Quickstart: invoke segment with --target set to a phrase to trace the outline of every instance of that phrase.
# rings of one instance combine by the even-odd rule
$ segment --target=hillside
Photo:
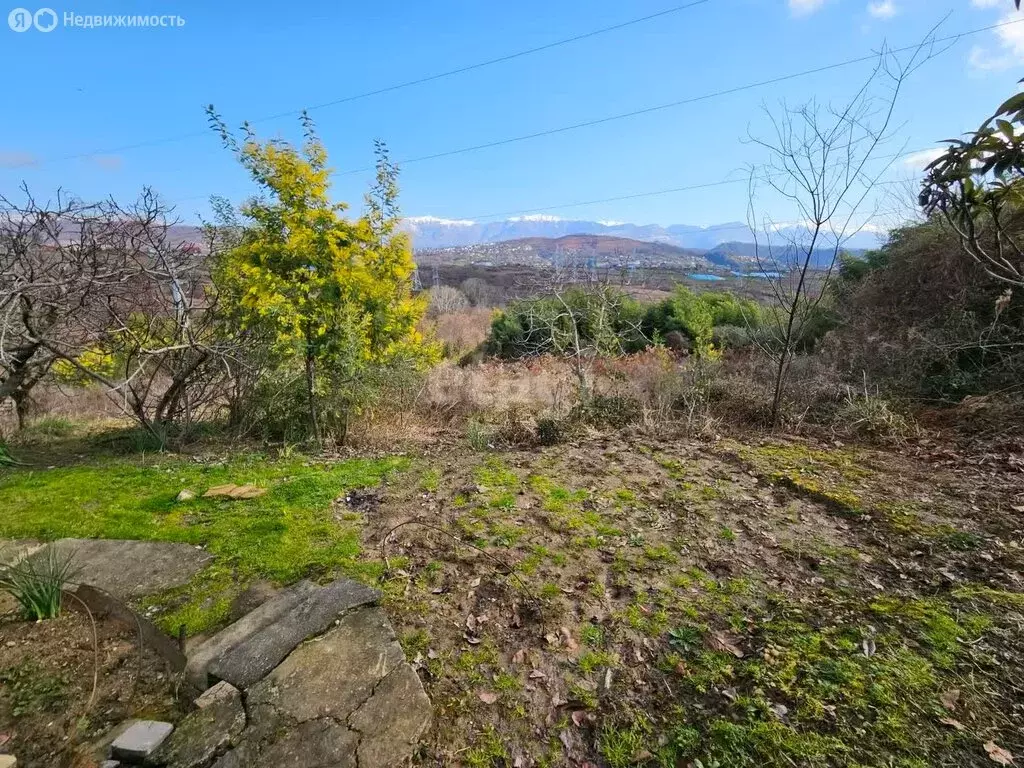
[[[504,266],[513,265],[533,266],[554,264],[628,268],[633,267],[663,267],[677,269],[701,269],[713,266],[701,250],[681,247],[661,242],[649,242],[622,237],[575,234],[554,238],[536,237],[522,238],[495,243],[417,250],[417,261],[421,264]],[[740,258],[729,263],[739,266],[747,260]]]

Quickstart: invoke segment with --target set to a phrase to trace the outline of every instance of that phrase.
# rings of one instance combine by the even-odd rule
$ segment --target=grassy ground
[[[57,470],[15,469],[0,479],[0,536],[98,535],[172,539],[202,544],[217,556],[217,569],[178,595],[161,596],[158,606],[169,628],[183,621],[195,630],[223,622],[230,597],[256,577],[282,581],[341,572],[382,579],[388,610],[435,704],[436,722],[418,756],[422,765],[505,766],[866,766],[914,768],[997,764],[1004,752],[1024,754],[1024,525],[1024,476],[997,454],[980,460],[921,449],[891,451],[794,441],[722,440],[705,443],[647,437],[600,436],[542,450],[480,453],[455,439],[408,459],[356,459],[334,462],[250,455],[225,461],[166,457],[90,458]],[[255,501],[173,501],[177,492],[227,482],[263,484],[270,492]],[[342,494],[387,480],[376,492]]]
[[[791,766],[990,766],[999,749],[1024,753],[1024,665],[1021,527],[1022,477],[996,468],[830,445],[601,439],[541,451],[451,456],[420,466],[420,484],[386,503],[366,536],[371,539],[413,515],[485,550],[488,556],[426,526],[408,525],[393,533],[388,552],[408,558],[389,589],[391,609],[432,696],[440,718],[422,758],[424,765]]]
[[[371,581],[377,574],[372,566],[358,559],[361,549],[357,514],[343,504],[346,490],[374,486],[409,463],[400,458],[317,461],[303,457],[273,458],[259,454],[187,457],[166,454],[107,455],[65,466],[38,468],[39,464],[8,470],[0,478],[0,537],[49,539],[79,537],[166,540],[201,545],[216,556],[215,564],[184,589],[154,598],[148,607],[168,630],[174,632],[184,623],[190,635],[214,627],[226,618],[232,599],[250,583],[260,578],[287,584],[305,576],[324,577],[341,572]],[[205,499],[200,495],[208,488],[228,482],[266,487],[268,493],[251,500]],[[192,490],[197,497],[188,501],[175,501],[182,489]],[[60,445],[51,443],[49,457]]]

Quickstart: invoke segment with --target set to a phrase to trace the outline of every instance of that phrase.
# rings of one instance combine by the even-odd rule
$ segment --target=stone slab
[[[361,735],[358,750],[358,768],[389,768],[400,765],[414,750],[420,738],[430,725],[432,717],[431,704],[414,669],[408,663],[402,663],[380,682],[369,699],[348,718],[349,727]]]
[[[213,768],[394,768],[406,764],[431,719],[431,705],[413,668],[408,664],[385,612],[377,606],[362,606],[346,614],[322,635],[300,645],[263,679],[250,687],[245,697],[249,722],[236,748],[221,757]]]
[[[212,562],[213,556],[207,552],[190,545],[181,543],[125,540],[82,539],[61,539],[52,544],[59,556],[71,558],[74,581],[102,589],[121,599],[138,598],[185,585],[199,572]],[[34,556],[44,556],[44,550]]]
[[[126,762],[140,764],[156,750],[174,730],[174,725],[165,722],[140,720],[134,723],[122,733],[111,745],[111,754],[113,758]]]
[[[11,755],[0,755],[0,768],[16,768],[17,764],[17,761],[15,757]]]
[[[237,743],[246,726],[246,716],[240,692],[235,689],[230,692],[222,688],[217,698],[205,706],[190,713],[180,721],[174,731],[145,761],[146,765],[170,768],[204,768]]]
[[[305,599],[322,588],[310,581],[300,581],[280,593],[209,639],[190,653],[185,669],[187,679],[202,691],[209,685],[208,669],[215,660],[225,657],[245,641],[264,628],[281,621]],[[219,679],[227,679],[219,675]]]
[[[243,690],[260,681],[277,666],[297,647],[307,639],[321,635],[340,617],[355,608],[378,601],[381,592],[349,579],[340,579],[309,593],[277,621],[270,623],[215,658],[207,667],[208,677],[226,681]]]
[[[247,701],[253,721],[284,717],[299,723],[325,717],[344,720],[369,699],[378,683],[406,659],[382,608],[366,608],[347,615],[334,627],[317,640],[303,644],[265,678],[250,688]]]
[[[35,540],[25,539],[0,539],[0,566],[14,565],[26,557],[30,556],[44,547],[46,543]]]

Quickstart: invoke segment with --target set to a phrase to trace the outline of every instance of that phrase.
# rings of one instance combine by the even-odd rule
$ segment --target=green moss
[[[636,765],[640,760],[641,754],[645,751],[645,747],[648,737],[647,729],[639,725],[633,725],[626,728],[606,727],[601,730],[598,742],[598,750],[610,768],[625,768]]]
[[[615,657],[609,652],[598,650],[585,650],[579,656],[576,663],[583,674],[590,674],[599,669],[615,666],[616,662]]]
[[[604,644],[605,635],[604,631],[600,626],[590,623],[586,623],[580,630],[580,638],[584,644],[592,648],[597,648]]]
[[[438,490],[440,486],[441,474],[439,470],[431,468],[423,472],[420,481],[420,486],[423,491],[434,493]]]
[[[470,768],[491,768],[508,764],[510,760],[509,754],[501,737],[493,727],[489,727],[475,739],[474,744],[464,755],[465,764]]]

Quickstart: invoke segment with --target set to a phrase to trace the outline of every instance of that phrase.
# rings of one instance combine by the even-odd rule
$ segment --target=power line
[[[651,197],[675,193],[750,182],[748,177],[747,178],[725,179],[682,186],[590,200],[584,200],[529,209],[510,211],[467,217],[471,221],[486,219],[518,216],[577,207]],[[911,150],[889,155],[876,156],[871,160],[892,160],[913,155],[935,147]],[[904,183],[903,179],[874,182],[874,186]],[[730,228],[734,225],[727,225],[720,227],[707,227],[706,231],[722,228]]]
[[[693,0],[687,3],[675,6],[658,12],[580,34],[574,36],[450,70],[327,101],[302,109],[293,109],[249,120],[250,124],[255,124],[300,114],[304,111],[313,111],[356,101],[412,87],[506,62],[664,17],[707,3],[712,0]],[[194,138],[212,135],[208,129],[159,139],[149,140],[106,150],[63,156],[48,162],[61,162],[167,144]]]
[[[712,92],[671,102],[527,134],[398,161],[400,166],[458,155],[511,144],[639,116],[779,83],[876,59],[879,53],[873,53],[839,62]],[[931,45],[948,42],[954,43],[962,38],[1014,24],[1021,23],[1024,19],[1016,19],[940,38],[930,41]],[[920,48],[920,43],[890,50],[889,53],[899,53]],[[374,167],[364,167],[343,172],[338,175],[349,175],[371,171]]]

